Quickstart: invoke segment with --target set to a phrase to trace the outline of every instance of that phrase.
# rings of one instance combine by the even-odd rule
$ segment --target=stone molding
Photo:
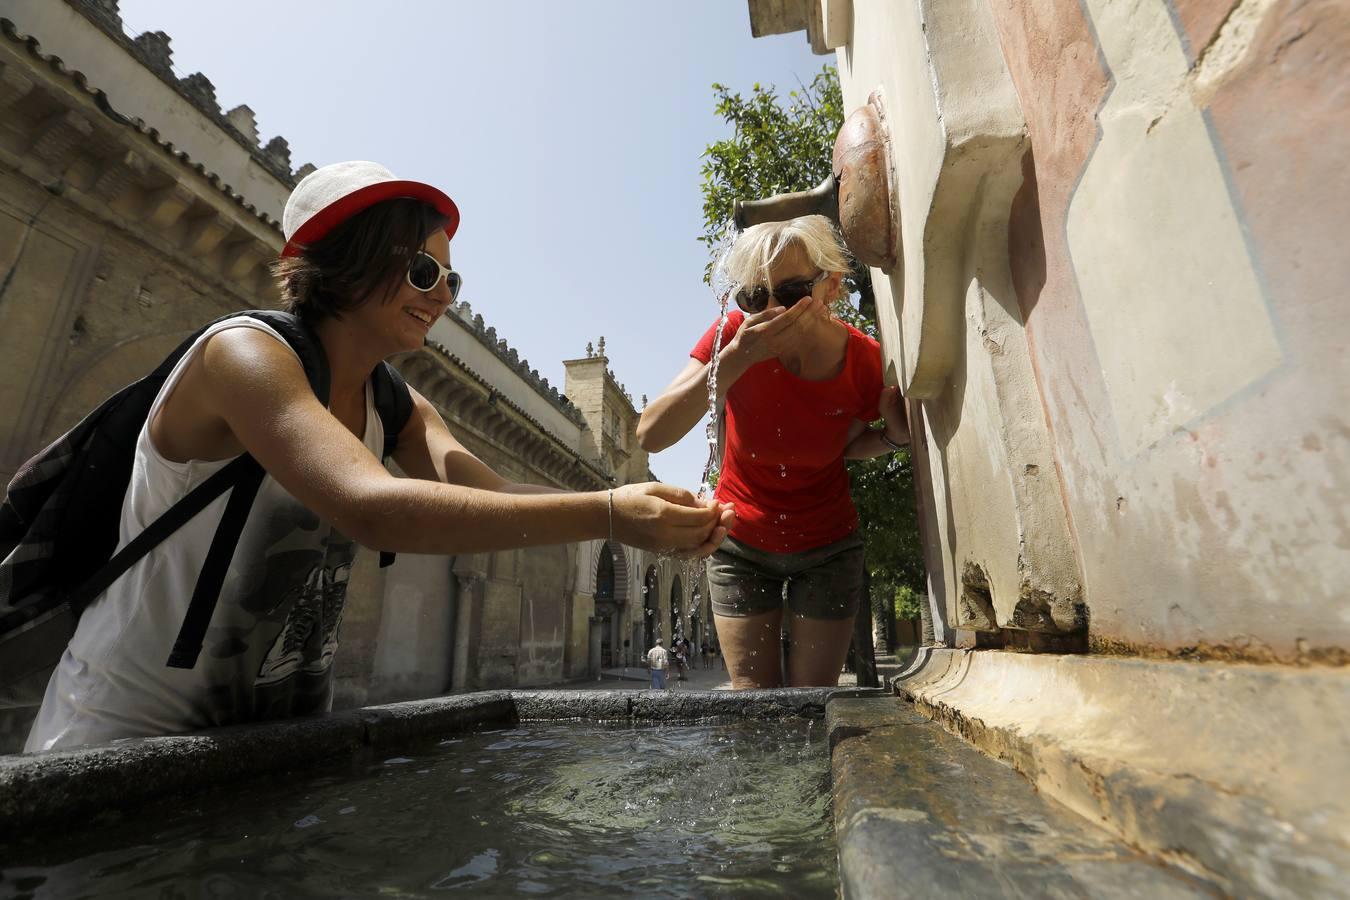
[[[462,301],[451,305],[446,314],[453,317],[471,334],[518,375],[534,390],[568,418],[582,428],[586,428],[586,422],[581,413],[566,396],[544,378],[503,339],[498,337],[495,327],[487,325],[481,314],[475,314],[468,302]],[[439,345],[434,345],[446,353],[451,353]]]
[[[44,54],[35,38],[19,34],[9,20],[0,18],[0,114],[28,145],[26,149],[0,150],[0,163],[63,199],[174,256],[184,268],[215,277],[241,290],[242,305],[266,305],[276,289],[263,263],[276,254],[282,242],[278,224],[249,204],[217,176],[165,141],[138,120],[130,120],[112,109],[103,91],[90,87],[82,73],[69,70],[59,58]]]
[[[256,134],[249,136],[237,127],[216,101],[214,86],[205,74],[198,72],[179,79],[172,70],[171,37],[163,31],[147,32],[133,39],[126,34],[118,10],[117,0],[64,0],[67,4],[106,34],[249,152],[252,158],[267,171],[288,187],[294,187],[301,176],[291,170],[288,149],[277,153],[276,142],[280,140],[282,149],[286,146],[285,138],[275,137],[264,147],[259,145]]]
[[[139,133],[182,166],[193,171],[208,181],[215,189],[266,226],[276,234],[278,249],[280,246],[280,223],[250,203],[219,176],[161,137],[158,131],[140,119],[126,117],[113,108],[105,92],[90,85],[82,72],[69,69],[59,57],[43,53],[39,42],[34,37],[20,33],[12,21],[0,17],[0,34],[8,41],[20,46],[39,64],[74,86],[78,93],[87,97],[108,120],[128,130]],[[0,92],[0,107],[10,107],[32,88],[31,82],[25,89],[21,83],[27,78],[21,73],[9,73],[7,66]],[[109,130],[100,130],[100,134],[107,135]]]
[[[580,455],[547,428],[506,397],[491,383],[443,345],[429,341],[425,350],[400,358],[398,364],[406,379],[435,405],[444,418],[469,429],[476,435],[561,485],[577,490],[593,491],[610,487],[614,477]]]

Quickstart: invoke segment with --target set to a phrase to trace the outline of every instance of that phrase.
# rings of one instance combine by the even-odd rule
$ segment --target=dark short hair
[[[412,258],[430,235],[444,228],[447,219],[433,207],[415,199],[397,198],[379,202],[346,220],[313,244],[302,246],[299,255],[278,259],[271,268],[281,291],[283,307],[312,325],[328,317],[337,317],[373,298],[386,303],[396,290]]]

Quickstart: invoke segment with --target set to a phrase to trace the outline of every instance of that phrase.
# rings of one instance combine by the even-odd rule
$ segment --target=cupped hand
[[[704,501],[707,507],[716,510],[718,516],[715,527],[710,532],[707,539],[698,547],[687,549],[677,549],[674,554],[680,558],[693,559],[704,558],[712,554],[735,526],[736,520],[733,504],[720,502],[710,498]]]
[[[613,528],[615,537],[623,543],[640,548],[659,551],[684,550],[702,545],[718,523],[718,511],[701,503],[687,490],[662,483],[653,482],[621,486],[613,491]]]
[[[752,315],[747,316],[733,338],[731,347],[748,361],[754,363],[778,356],[794,347],[804,332],[804,326],[818,302],[810,296],[799,301],[790,309],[774,306]]]

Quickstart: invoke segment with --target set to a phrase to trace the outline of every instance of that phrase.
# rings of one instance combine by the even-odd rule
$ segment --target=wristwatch
[[[884,427],[878,432],[882,441],[894,451],[898,451],[905,449],[904,445],[895,442],[889,438]]]

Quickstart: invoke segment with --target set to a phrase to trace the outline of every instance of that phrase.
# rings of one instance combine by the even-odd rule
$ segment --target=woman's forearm
[[[709,363],[678,380],[645,408],[637,427],[637,434],[640,445],[648,452],[658,452],[674,444],[690,431],[708,411],[708,379],[711,369]],[[721,349],[719,356],[717,402],[721,402],[731,386],[749,367],[732,345]]]
[[[569,493],[566,489],[543,485],[509,482],[496,490],[500,493],[519,495],[527,495],[550,494]]]
[[[444,555],[486,552],[530,546],[567,543],[607,537],[610,524],[606,493],[517,493],[477,489],[420,480],[389,478],[364,488],[360,500],[361,516],[358,522],[336,524],[365,546],[384,551]]]
[[[865,429],[845,447],[844,459],[870,459],[895,452],[895,448],[885,442],[882,437],[883,433],[897,444],[906,445],[910,442],[907,430],[893,426],[889,429]]]

